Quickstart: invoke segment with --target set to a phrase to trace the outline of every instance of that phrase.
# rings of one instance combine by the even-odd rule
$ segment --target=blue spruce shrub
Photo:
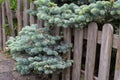
[[[93,22],[104,24],[105,23],[112,23],[114,22],[116,25],[116,22],[113,21],[115,21],[117,20],[119,22],[118,20],[120,20],[120,7],[119,3],[120,5],[120,0],[111,1],[107,0],[101,0],[103,1],[98,0],[79,0],[80,2],[82,1],[86,3],[86,1],[88,1],[88,4],[84,4],[78,5],[77,4],[73,2],[69,3],[67,3],[66,4],[66,0],[59,0],[65,2],[63,5],[59,6],[59,3],[53,3],[57,1],[56,0],[35,0],[34,2],[37,7],[37,9],[32,11],[33,10],[29,10],[28,13],[31,14],[35,13],[36,14],[33,14],[37,16],[39,20],[43,20],[45,22],[45,26],[54,26],[66,28],[68,27],[77,28],[82,28],[86,26],[87,26],[88,23]],[[67,1],[71,1],[72,0],[67,0]],[[53,2],[51,1],[55,1]]]
[[[44,74],[52,74],[54,72],[58,72],[66,68],[71,66],[72,64],[72,60],[64,60],[63,57],[72,46],[70,45],[72,44],[65,43],[62,41],[62,37],[60,36],[54,36],[49,34],[49,30],[46,28],[37,28],[39,27],[35,24],[32,24],[34,25],[24,27],[19,33],[19,35],[14,38],[15,37],[11,37],[7,42],[8,48],[9,48],[11,53],[13,57],[16,61],[16,67],[17,71],[21,73],[23,75],[31,73]]]

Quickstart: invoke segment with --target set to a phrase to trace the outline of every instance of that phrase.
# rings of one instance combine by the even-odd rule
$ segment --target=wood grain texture
[[[59,75],[61,74],[57,74],[56,71],[54,74],[53,72],[52,79],[53,80],[59,80]],[[56,27],[55,30],[55,35],[59,35],[60,33],[60,28]]]
[[[13,23],[13,18],[12,13],[10,7],[10,0],[6,0],[5,2],[6,8],[6,10],[8,21],[10,28],[11,36],[15,36],[14,28]]]
[[[30,15],[30,24],[35,24],[35,17],[32,15]],[[30,8],[32,11],[35,7],[34,3],[32,1],[30,4]]]
[[[58,35],[60,34],[60,27],[56,27],[55,30],[55,34]]]
[[[65,28],[64,31],[64,41],[67,43],[71,43],[71,29],[69,28]],[[68,68],[64,70],[62,74],[62,80],[70,80],[70,76],[71,72],[70,73],[70,68]],[[69,50],[66,55],[65,58],[66,59],[71,59],[71,50]]]
[[[2,11],[1,5],[2,6],[0,3],[0,50],[3,48],[2,43],[2,12],[1,14]]]
[[[93,80],[94,72],[95,61],[96,51],[97,38],[98,28],[96,23],[90,23],[88,26],[88,33],[87,46],[86,60],[85,67],[85,78],[83,79],[88,80]]]
[[[113,36],[113,43],[112,47],[116,49],[117,49],[118,45],[118,40],[119,42],[118,36],[119,35],[115,34]],[[101,44],[101,43],[102,39],[101,41],[102,36],[102,32],[100,31],[98,31],[98,36],[97,43],[100,44]],[[88,32],[88,29],[84,29],[84,39],[88,40],[87,39],[88,35],[86,34],[88,34],[87,30]]]
[[[113,36],[113,27],[109,24],[105,24],[103,27],[102,38],[101,47],[100,58],[99,69],[98,76],[98,80],[109,80],[109,73],[110,69],[109,71],[110,67],[111,53],[112,48]]]
[[[29,15],[27,14],[27,10],[28,10],[30,5],[29,0],[23,0],[24,2],[24,18],[23,16],[24,26],[30,25],[29,24]]]
[[[81,74],[84,75],[85,73],[85,71],[83,70],[81,70]],[[94,79],[92,80],[98,80],[98,77],[94,76],[93,75]],[[84,80],[83,78],[82,80]]]
[[[82,52],[83,42],[83,29],[75,29],[74,38],[75,36],[74,41],[74,48],[73,61],[74,61],[72,71],[72,80],[80,80],[81,72],[80,74],[81,68]]]
[[[40,20],[37,20],[38,27],[42,28],[43,26],[44,28],[43,24],[44,26],[44,22]]]
[[[17,15],[18,27],[18,32],[21,31],[21,30],[23,26],[23,6],[22,2],[23,4],[22,0],[17,0]]]
[[[6,35],[4,26],[5,24],[5,13],[6,15],[5,10],[5,5],[6,4],[2,3],[2,27],[3,25],[2,30],[2,35],[3,45],[3,49],[5,52],[6,42]]]
[[[52,78],[52,80],[59,80],[59,74],[55,73],[53,73]]]
[[[117,51],[116,61],[115,70],[114,80],[120,80],[120,29],[119,31],[119,38]]]

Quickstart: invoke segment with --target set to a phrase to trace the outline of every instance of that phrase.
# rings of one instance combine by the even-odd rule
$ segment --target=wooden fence
[[[6,43],[7,38],[9,38],[9,36],[15,36],[16,34],[15,29],[16,31],[16,29],[14,25],[14,21],[12,20],[17,19],[17,24],[18,22],[17,27],[17,32],[19,32],[22,28],[24,26],[36,23],[38,23],[41,28],[42,24],[42,21],[37,20],[37,18],[29,15],[27,14],[27,10],[30,9],[34,9],[35,6],[32,1],[30,4],[29,0],[17,0],[17,10],[15,11],[11,10],[10,7],[10,0],[6,0],[4,3],[0,4],[0,48],[4,50],[5,46],[5,41]],[[10,34],[8,35],[6,35],[8,29],[9,31],[10,29]],[[10,26],[5,27],[6,25],[7,24]]]
[[[113,34],[113,26],[110,24],[104,24],[103,27],[102,31],[99,31],[98,29],[98,25],[95,23],[93,22],[88,25],[88,28],[82,29],[73,29],[75,30],[68,28],[64,29],[64,40],[67,42],[74,42],[74,50],[72,53],[69,49],[67,56],[66,54],[66,58],[71,59],[71,57],[74,61],[73,65],[72,67],[65,70],[63,72],[61,75],[54,74],[52,78],[52,80],[120,80],[120,35]],[[35,7],[32,2],[29,4],[28,0],[23,0],[24,2],[23,4],[22,0],[17,0],[17,10],[14,15],[11,9],[10,11],[10,1],[8,0],[6,0],[6,2],[1,4],[0,7],[0,48],[4,50],[6,41],[9,36],[5,34],[6,28],[4,28],[5,23],[6,25],[6,20],[8,21],[10,30],[10,36],[15,36],[15,34],[13,22],[13,18],[17,18],[18,26],[17,32],[18,31],[19,32],[23,26],[29,25],[34,23],[38,23],[39,26],[43,26],[42,21],[38,21],[35,17],[31,16],[29,16],[26,12],[27,9],[29,8],[33,9]],[[114,64],[112,66],[114,67],[115,66],[113,73],[114,75],[115,76],[111,78],[110,70],[111,66],[111,55],[114,54],[116,55],[116,58],[114,58],[116,61],[115,65]],[[58,28],[56,28],[56,35],[59,35],[60,29]],[[112,53],[112,50],[113,48],[117,50],[117,53]],[[97,47],[99,43],[100,47],[99,48],[100,50],[101,51],[97,51]],[[24,8],[23,6],[24,4]],[[74,32],[74,36],[73,34]],[[100,56],[97,56],[98,55]]]

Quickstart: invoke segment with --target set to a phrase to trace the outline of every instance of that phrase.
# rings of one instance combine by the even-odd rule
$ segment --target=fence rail
[[[110,24],[104,24],[103,27],[102,31],[99,31],[98,29],[98,25],[95,23],[93,22],[88,25],[88,28],[82,29],[73,29],[75,30],[68,28],[64,29],[64,40],[67,42],[72,42],[73,39],[74,45],[74,50],[72,53],[70,49],[68,53],[66,56],[67,59],[73,58],[74,62],[72,67],[67,69],[63,71],[61,79],[59,79],[59,75],[55,74],[53,75],[52,80],[91,80],[120,80],[120,35],[113,34],[113,26]],[[43,22],[36,19],[38,18],[31,16],[29,16],[26,12],[26,10],[30,8],[32,9],[35,7],[33,3],[29,3],[28,0],[24,0],[24,2],[21,1],[23,0],[17,0],[17,11],[15,11],[15,13],[11,10],[10,9],[10,1],[8,0],[5,1],[7,2],[0,4],[0,44],[0,48],[4,50],[5,50],[5,43],[9,36],[15,36],[15,28],[13,24],[13,19],[16,18],[17,20],[17,32],[18,32],[23,28],[21,27],[35,23],[36,23],[41,27],[43,24]],[[116,61],[114,78],[110,79],[110,70],[111,54],[114,54],[112,53],[111,52],[112,48],[117,49]],[[97,48],[97,44],[101,45],[100,51],[99,55],[100,54],[99,58],[100,58],[97,65],[99,64],[99,68],[97,68],[97,74],[95,74],[96,59],[96,55],[98,55]],[[55,28],[56,34],[57,35],[59,35],[60,31],[60,28]],[[6,35],[6,31],[9,27],[10,31],[10,35]],[[85,47],[86,48],[85,50],[83,49],[84,41],[87,40],[87,43]],[[4,26],[6,25],[6,23],[7,21],[9,25],[6,29]],[[85,64],[84,70],[82,69],[83,61],[85,63],[84,66]],[[86,60],[82,61],[84,57],[84,59]],[[74,34],[71,33],[74,32]]]

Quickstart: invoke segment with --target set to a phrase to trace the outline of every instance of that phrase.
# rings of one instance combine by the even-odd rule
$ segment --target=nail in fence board
[[[110,24],[106,24],[103,26],[102,37],[101,47],[100,58],[99,69],[98,76],[98,80],[109,80],[109,71],[110,67],[111,53],[112,48],[113,36],[113,28]]]
[[[72,80],[80,80],[81,72],[80,73],[81,69],[81,66],[82,54],[83,40],[83,29],[75,29],[74,36],[74,48],[73,61],[74,61],[72,71]]]
[[[93,80],[94,76],[94,70],[95,62],[96,50],[97,38],[98,28],[96,23],[90,23],[88,26],[88,32],[87,45],[87,50],[86,57],[85,70],[85,80]]]

